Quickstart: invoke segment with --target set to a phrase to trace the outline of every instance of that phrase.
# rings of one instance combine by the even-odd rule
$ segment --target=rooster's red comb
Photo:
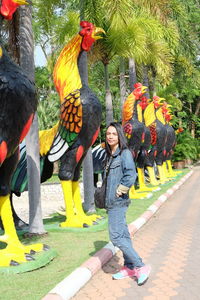
[[[86,27],[92,28],[95,26],[91,23],[87,21],[82,21],[81,20],[80,25],[82,28],[88,28]]]
[[[139,82],[134,84],[134,88],[138,88],[143,86],[142,83]]]

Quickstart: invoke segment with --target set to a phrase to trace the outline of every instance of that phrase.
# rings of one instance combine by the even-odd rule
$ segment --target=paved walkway
[[[139,300],[200,300],[199,273],[200,243],[200,187],[199,182],[200,176],[200,166],[196,166],[193,173],[185,183],[164,203],[162,207],[134,236],[134,247],[143,259],[145,263],[150,263],[152,266],[152,272],[150,277],[146,284],[139,287],[135,281],[129,278],[117,281],[111,279],[111,275],[119,269],[123,261],[120,251],[105,265],[91,279],[72,299],[75,300],[130,300],[134,299]]]

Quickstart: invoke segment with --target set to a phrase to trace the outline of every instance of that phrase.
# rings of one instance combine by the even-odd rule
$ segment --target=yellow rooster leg
[[[163,165],[157,165],[158,170],[161,184],[162,184],[168,181],[168,180],[165,174],[164,170]]]
[[[89,225],[94,225],[96,221],[100,216],[95,215],[95,214],[88,216],[85,213],[82,206],[82,202],[79,183],[78,181],[73,181],[72,184],[73,193],[75,208],[77,215],[80,216],[80,217],[84,224],[85,223]]]
[[[168,167],[168,171],[170,175],[174,177],[178,175],[176,174],[182,173],[182,171],[174,171],[172,167],[171,160],[166,160],[167,165]]]
[[[159,188],[157,187],[147,187],[145,183],[145,179],[143,169],[141,168],[137,168],[138,173],[139,189],[136,190],[136,192],[154,191],[159,190]]]
[[[10,202],[9,195],[5,195],[7,196],[0,196],[0,214],[4,228],[4,234],[0,236],[0,241],[8,245],[2,250],[0,250],[0,266],[4,266],[2,267],[13,265],[17,265],[20,263],[26,262],[29,260],[33,260],[33,258],[28,254],[33,254],[37,251],[39,251],[43,250],[44,245],[40,244],[30,245],[26,246],[21,243],[18,238],[14,224],[11,208]]]
[[[75,213],[74,203],[73,198],[72,181],[70,180],[66,181],[61,181],[61,185],[63,190],[64,199],[65,203],[66,211],[65,217],[66,215],[66,220],[59,225],[62,227],[71,227],[80,228],[84,227],[84,223],[80,217],[80,216]]]
[[[140,193],[140,192],[138,193],[134,186],[132,186],[129,191],[129,198],[132,199],[139,199],[150,198],[152,195],[152,193]]]
[[[153,167],[147,167],[148,173],[149,173],[150,183],[151,184],[154,186],[157,186],[161,183],[156,179],[154,169]]]
[[[167,164],[165,161],[163,164],[163,168],[165,176],[170,179],[171,178],[175,176],[170,175],[169,171],[168,170]]]

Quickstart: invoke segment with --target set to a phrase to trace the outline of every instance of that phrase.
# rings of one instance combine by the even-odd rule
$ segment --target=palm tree
[[[140,42],[140,49],[144,46],[143,40],[137,31],[132,30],[131,25],[130,11],[132,10],[132,0],[127,0],[113,1],[101,0],[100,3],[93,1],[92,6],[88,1],[84,8],[85,14],[88,20],[103,28],[106,33],[106,37],[98,42],[93,48],[93,52],[90,56],[91,61],[99,60],[103,63],[104,67],[105,77],[105,86],[106,118],[106,124],[108,125],[113,119],[113,110],[112,97],[110,88],[109,73],[109,64],[116,55],[120,55],[126,57],[126,55],[131,48],[133,44],[133,39],[136,44]],[[129,42],[132,41],[132,44]]]
[[[84,196],[84,210],[87,212],[95,212],[94,197],[94,185],[93,168],[93,164],[91,148],[88,151],[86,156],[83,162],[83,176]],[[87,54],[85,51],[81,56],[79,60],[79,72],[81,76],[82,79],[82,83],[84,83],[88,86],[88,75],[87,58]],[[83,9],[84,5],[84,0],[80,0],[80,21],[84,20],[84,13]]]
[[[38,125],[37,112],[36,114],[33,123],[29,132],[26,138],[27,162],[28,183],[29,203],[29,232],[32,233],[43,234],[45,231],[42,220],[41,200],[40,183],[40,173],[39,150]],[[34,80],[34,54],[32,26],[31,22],[32,18],[31,13],[31,7],[20,7],[20,25],[19,29],[20,47],[20,64],[24,70],[28,73],[31,79]]]

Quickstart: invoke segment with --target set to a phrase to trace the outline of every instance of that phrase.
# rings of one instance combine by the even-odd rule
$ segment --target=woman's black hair
[[[107,133],[107,129],[111,126],[115,128],[117,132],[118,136],[120,152],[121,153],[123,149],[127,149],[128,148],[127,143],[127,141],[123,131],[122,125],[118,122],[111,122],[107,127],[106,131]],[[107,147],[105,147],[107,154],[107,155],[111,156],[112,155],[110,146],[109,145],[106,139],[105,146]]]

